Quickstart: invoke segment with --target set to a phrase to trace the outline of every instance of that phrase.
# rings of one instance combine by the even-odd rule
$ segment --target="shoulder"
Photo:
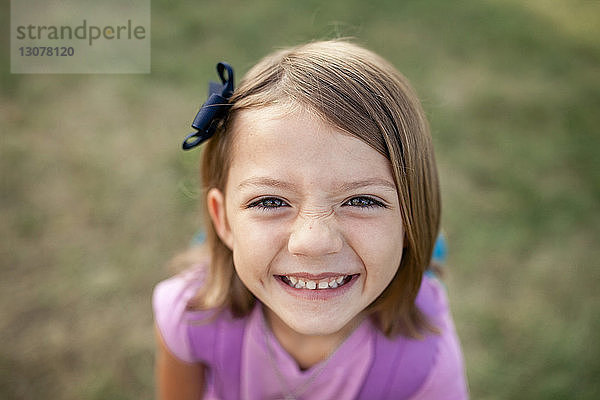
[[[208,363],[210,359],[217,329],[226,312],[219,312],[218,310],[190,311],[187,305],[203,286],[205,279],[206,265],[196,265],[181,273],[159,283],[154,289],[152,301],[155,323],[162,340],[168,349],[176,358],[188,363],[201,362]]]
[[[446,290],[441,281],[432,275],[424,275],[419,292],[415,301],[418,308],[428,317],[433,320],[432,322],[445,314],[449,313],[449,307]]]
[[[376,336],[374,361],[361,398],[404,399],[418,400],[447,399],[466,399],[466,387],[461,350],[451,317],[445,288],[436,278],[425,277],[416,301],[417,305],[440,333],[430,333],[419,339],[414,339],[401,336],[389,339],[378,332]]]
[[[198,290],[202,288],[205,280],[205,274],[206,268],[204,265],[198,264],[170,278],[160,282],[155,286],[153,294],[153,305],[156,312],[156,307],[160,307],[171,306],[175,304],[182,304],[186,305],[189,300],[194,297]]]
[[[435,335],[432,363],[424,383],[410,400],[426,400],[439,398],[461,400],[468,398],[468,394],[463,357],[459,341],[452,318],[448,303],[446,290],[440,281],[432,277],[425,277],[417,301],[418,306],[428,315],[439,330],[439,335]]]

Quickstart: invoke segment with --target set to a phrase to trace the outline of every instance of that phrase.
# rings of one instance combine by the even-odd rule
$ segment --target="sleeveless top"
[[[262,305],[258,302],[251,314],[243,318],[235,318],[227,311],[191,311],[187,309],[188,302],[202,286],[204,274],[203,266],[197,266],[156,285],[153,297],[155,322],[169,351],[183,362],[205,364],[205,399],[239,399],[248,400],[281,399],[291,391],[297,399],[363,399],[460,400],[468,398],[462,355],[448,307],[445,290],[436,278],[425,276],[416,300],[417,305],[442,333],[426,335],[423,339],[411,339],[400,336],[390,339],[381,334],[367,318],[340,346],[328,359],[302,372],[292,358],[279,344],[264,322]]]

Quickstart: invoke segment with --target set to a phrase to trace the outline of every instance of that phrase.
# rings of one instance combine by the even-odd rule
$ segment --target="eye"
[[[358,197],[354,197],[346,201],[342,206],[346,206],[362,208],[372,208],[381,207],[385,208],[386,207],[382,202],[370,197],[364,196],[360,196]]]
[[[289,207],[289,204],[283,200],[275,197],[265,197],[267,198],[262,198],[249,204],[246,208],[256,208],[260,209],[267,210],[277,209],[283,207]]]

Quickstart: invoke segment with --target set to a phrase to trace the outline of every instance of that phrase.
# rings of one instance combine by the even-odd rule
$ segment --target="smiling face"
[[[264,305],[291,329],[305,335],[324,335],[336,333],[363,316],[362,311],[377,298],[392,280],[400,264],[403,246],[403,232],[399,201],[389,161],[382,155],[360,140],[333,128],[305,112],[285,114],[277,107],[241,111],[234,124],[234,146],[225,194],[214,188],[208,193],[208,208],[216,230],[222,240],[232,251],[236,272],[244,284]]]

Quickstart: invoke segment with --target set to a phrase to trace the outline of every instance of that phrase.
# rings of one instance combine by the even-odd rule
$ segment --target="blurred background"
[[[446,282],[457,328],[463,345],[472,399],[600,399],[600,291],[594,288],[600,283],[600,164],[600,2],[579,0],[369,1],[216,1],[178,2],[152,0],[152,74],[143,75],[10,75],[9,51],[9,3],[3,1],[1,13],[0,142],[0,305],[0,399],[137,399],[153,397],[153,337],[150,299],[154,284],[171,274],[165,264],[187,246],[200,225],[198,182],[199,151],[183,153],[179,146],[200,104],[206,99],[208,79],[216,80],[215,63],[222,59],[234,64],[238,78],[261,57],[277,48],[317,39],[349,37],[389,59],[415,85],[430,119],[442,182],[444,206],[443,225],[449,248]]]

